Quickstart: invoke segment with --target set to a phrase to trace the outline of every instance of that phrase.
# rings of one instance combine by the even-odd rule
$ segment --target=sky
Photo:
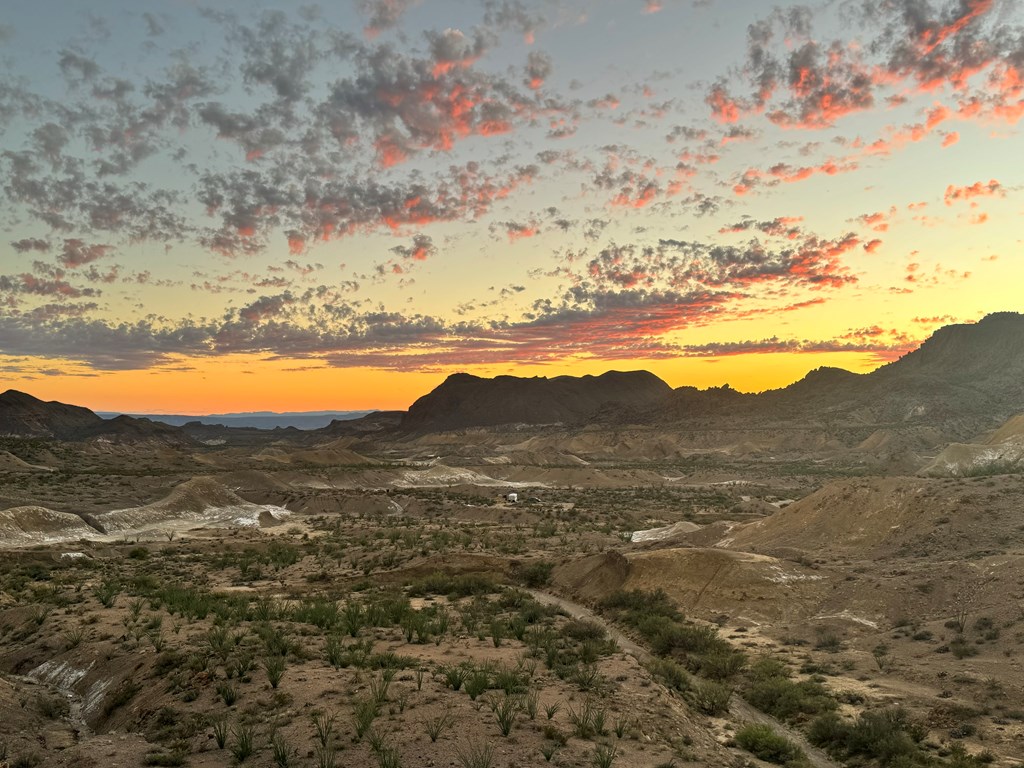
[[[902,356],[943,325],[1023,307],[1024,9],[1014,0],[861,0],[773,6],[746,0],[343,0],[322,4],[221,0],[9,0],[0,25],[0,386],[103,410],[192,413],[255,410],[404,408],[455,371],[535,377],[647,368],[674,386],[731,386],[745,392],[783,386],[826,364],[864,373]]]

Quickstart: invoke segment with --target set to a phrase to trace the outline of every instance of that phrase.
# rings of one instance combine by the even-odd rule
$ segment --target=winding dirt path
[[[753,707],[735,692],[730,701],[729,714],[737,721],[753,722],[767,725],[777,732],[782,734],[795,743],[803,750],[813,768],[842,768],[840,764],[831,759],[825,752],[810,744],[801,732],[790,727]],[[557,607],[573,618],[590,621],[601,625],[622,650],[643,663],[653,658],[652,653],[626,636],[623,632],[586,606],[546,592],[526,588],[526,591],[542,604]]]

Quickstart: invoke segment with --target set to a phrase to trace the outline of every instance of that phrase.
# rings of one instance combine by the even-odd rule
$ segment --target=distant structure
[[[506,495],[506,501],[510,503],[514,503],[518,502],[518,494],[515,492],[511,492]]]

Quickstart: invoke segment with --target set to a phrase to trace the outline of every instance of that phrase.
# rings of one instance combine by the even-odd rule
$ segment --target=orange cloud
[[[971,200],[978,197],[1000,197],[1005,196],[1005,191],[999,181],[993,179],[986,183],[980,181],[968,186],[958,187],[954,185],[948,185],[944,195],[944,199],[947,206],[952,206],[954,202]]]
[[[740,112],[739,104],[726,93],[724,86],[716,84],[709,93],[706,100],[712,111],[712,116],[721,123],[734,123],[739,120]]]
[[[921,34],[919,41],[925,54],[930,53],[947,39],[963,30],[971,21],[990,10],[993,4],[993,0],[966,0],[967,13],[951,23],[935,29],[925,29]]]

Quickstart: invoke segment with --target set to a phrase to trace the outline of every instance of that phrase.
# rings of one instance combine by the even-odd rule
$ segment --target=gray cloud
[[[732,78],[745,92],[734,98],[728,82],[719,81],[710,88],[707,99],[718,119],[731,122],[747,112],[763,111],[771,121],[784,126],[816,129],[830,126],[843,116],[873,108],[881,92],[892,87],[914,88],[929,92],[942,88],[967,92],[987,116],[1001,117],[1012,109],[1012,96],[989,83],[973,86],[967,82],[973,74],[1008,64],[1016,67],[1024,58],[1024,38],[1021,27],[1006,26],[994,11],[996,4],[987,0],[959,0],[943,7],[927,0],[870,0],[841,6],[844,25],[860,27],[863,44],[851,48],[845,40],[814,40],[814,15],[805,7],[778,9],[749,26],[747,53],[739,78]]]
[[[77,268],[103,257],[112,250],[112,245],[88,244],[77,238],[64,239],[61,253],[57,257],[60,264],[67,268]]]
[[[406,11],[416,4],[417,0],[358,0],[357,6],[362,13],[368,17],[367,26],[367,33],[376,34],[382,31],[396,26]]]
[[[44,252],[48,252],[52,247],[49,241],[38,238],[24,238],[10,243],[13,249],[19,253],[24,253],[33,251]]]

